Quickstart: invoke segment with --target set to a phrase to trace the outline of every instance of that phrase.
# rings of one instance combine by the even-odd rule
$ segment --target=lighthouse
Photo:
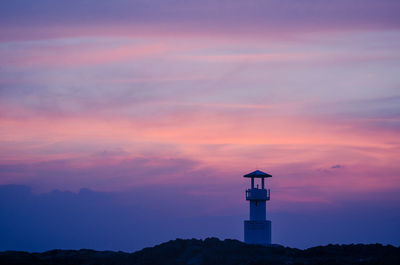
[[[250,244],[271,245],[271,221],[266,219],[266,201],[270,201],[270,190],[265,188],[265,178],[273,177],[272,176],[259,170],[255,171],[245,175],[243,177],[251,179],[251,188],[246,190],[246,199],[250,204],[250,211],[249,220],[244,220],[244,239],[245,243]],[[260,185],[255,183],[255,179],[261,179]]]

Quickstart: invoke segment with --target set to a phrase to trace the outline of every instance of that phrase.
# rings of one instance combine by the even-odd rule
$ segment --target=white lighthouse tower
[[[244,239],[245,243],[252,244],[271,245],[271,221],[266,219],[266,201],[270,200],[270,190],[265,188],[265,183],[264,179],[272,176],[268,174],[258,170],[255,171],[246,175],[242,176],[246,178],[251,178],[251,188],[246,190],[246,198],[250,203],[250,220],[244,221]],[[261,179],[261,187],[257,184],[255,187],[254,179]]]

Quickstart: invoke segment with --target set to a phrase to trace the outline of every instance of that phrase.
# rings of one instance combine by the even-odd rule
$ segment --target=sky
[[[248,218],[248,204],[243,196],[250,183],[241,176],[258,168],[274,176],[266,182],[271,191],[271,200],[267,204],[267,216],[272,222],[272,242],[287,246],[303,248],[332,243],[377,243],[400,246],[400,2],[395,0],[280,1],[250,0],[184,0],[79,0],[1,0],[0,7],[0,233],[0,250],[42,251],[57,248],[85,248],[133,251],[176,238],[202,238],[211,237],[243,239],[243,220]]]

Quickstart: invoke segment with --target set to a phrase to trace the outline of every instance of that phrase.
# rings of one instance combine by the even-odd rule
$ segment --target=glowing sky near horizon
[[[333,205],[338,201],[361,200],[368,194],[398,194],[400,186],[400,3],[396,1],[177,1],[44,1],[7,1],[0,2],[0,185],[21,184],[31,186],[38,193],[55,189],[76,191],[84,187],[99,191],[122,191],[147,185],[186,187],[189,194],[226,197],[229,208],[244,201],[241,192],[248,185],[240,176],[258,168],[273,175],[270,185],[274,191],[275,209],[297,201]],[[399,204],[400,197],[396,195],[386,199],[388,204]]]

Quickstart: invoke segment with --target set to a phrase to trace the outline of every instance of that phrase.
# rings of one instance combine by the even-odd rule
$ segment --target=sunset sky
[[[82,248],[136,250],[178,237],[210,237],[243,239],[243,220],[248,218],[248,206],[243,193],[249,185],[243,175],[258,168],[274,176],[266,182],[271,191],[271,200],[267,205],[267,215],[272,221],[272,242],[302,248],[327,243],[377,243],[400,245],[400,2],[395,0],[280,1],[250,0],[133,0],[73,0],[2,0],[0,6],[0,231],[6,238],[0,245],[0,249],[43,250],[54,248]],[[62,217],[49,220],[56,208],[58,216],[73,216],[74,228]],[[129,229],[111,235],[104,229]]]

